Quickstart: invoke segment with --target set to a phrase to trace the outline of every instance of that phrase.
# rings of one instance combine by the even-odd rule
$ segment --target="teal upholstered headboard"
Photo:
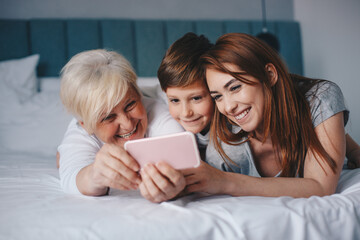
[[[58,76],[60,70],[69,59],[75,54],[82,51],[91,49],[104,48],[115,50],[121,53],[131,62],[139,76],[156,76],[157,69],[167,48],[177,39],[186,33],[190,31],[207,36],[213,43],[220,35],[230,32],[242,32],[255,35],[261,32],[262,25],[261,21],[227,20],[141,20],[119,19],[47,19],[13,20],[0,19],[0,60],[18,58],[36,53],[40,54],[40,61],[37,74],[42,77],[47,76]],[[268,22],[268,29],[279,37],[280,45],[280,52],[292,73],[302,74],[303,70],[300,27],[298,23],[293,21]]]

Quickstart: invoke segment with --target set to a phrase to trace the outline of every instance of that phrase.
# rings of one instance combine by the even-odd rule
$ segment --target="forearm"
[[[240,174],[232,173],[226,173],[226,182],[223,194],[228,194],[234,196],[257,196],[276,197],[283,196],[300,197],[321,196],[329,195],[335,193],[336,186],[332,186],[330,189],[326,189],[317,181],[313,179],[309,178],[285,178],[281,177],[263,178],[253,177]]]

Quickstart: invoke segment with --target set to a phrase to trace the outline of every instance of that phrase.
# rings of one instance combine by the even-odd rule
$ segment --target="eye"
[[[169,102],[173,103],[177,103],[180,101],[178,100],[180,99],[173,98],[169,99]]]
[[[100,121],[103,122],[109,122],[113,120],[114,118],[115,120],[116,114],[111,114],[107,116]]]
[[[130,110],[134,109],[137,103],[138,102],[134,100],[130,102],[125,106],[125,112],[132,111]]]
[[[202,99],[202,96],[196,96],[192,97],[193,100],[198,101]]]
[[[219,95],[211,95],[212,98],[216,101],[222,100],[220,99],[222,95],[218,94]]]
[[[236,85],[232,86],[230,88],[231,93],[232,92],[238,90],[240,87],[241,89],[241,84]]]

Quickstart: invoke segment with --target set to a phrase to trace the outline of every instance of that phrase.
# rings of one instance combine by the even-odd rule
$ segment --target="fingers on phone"
[[[109,166],[105,166],[102,172],[105,179],[106,183],[105,185],[110,187],[111,188],[115,188],[121,190],[133,190],[138,188],[138,184],[137,184],[133,181],[132,181],[127,178],[122,174],[121,174],[110,167]]]
[[[108,155],[102,155],[94,162],[93,169],[93,178],[102,185],[105,186],[122,190],[138,189],[138,184],[142,181],[141,180],[137,173],[132,170],[128,168],[119,160],[115,159]]]
[[[140,171],[140,167],[136,160],[122,148],[115,145],[111,145],[111,148],[110,153],[112,156],[112,157],[116,158],[122,162],[129,168],[136,172]]]
[[[173,168],[168,164],[164,162],[160,162],[156,164],[156,166],[157,168],[164,177],[165,175],[167,179],[172,183],[174,187],[178,188],[182,188],[181,189],[185,187],[185,179],[181,171],[179,171]]]
[[[166,197],[166,196],[158,187],[150,176],[145,169],[142,169],[141,172],[142,180],[143,180],[141,184],[140,185],[140,190],[143,196],[150,201],[153,202],[157,203],[160,202],[167,200]]]
[[[118,159],[114,159],[112,160],[107,162],[107,165],[115,172],[121,175],[128,180],[133,183],[140,184],[141,182],[141,180],[138,174],[127,166],[121,161],[116,160]]]

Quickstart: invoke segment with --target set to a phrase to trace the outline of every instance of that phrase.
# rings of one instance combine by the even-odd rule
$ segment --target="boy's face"
[[[173,118],[187,130],[195,134],[200,132],[208,127],[213,115],[214,111],[214,103],[204,82],[198,81],[193,84],[186,87],[170,87],[166,90],[166,94],[168,99],[169,111]]]
[[[114,108],[108,116],[102,116],[96,126],[94,133],[101,140],[106,143],[113,143],[119,146],[123,146],[126,141],[130,140],[139,139],[143,138],[146,132],[147,126],[147,114],[145,109],[141,101],[141,97],[131,88],[121,102],[116,106]]]

